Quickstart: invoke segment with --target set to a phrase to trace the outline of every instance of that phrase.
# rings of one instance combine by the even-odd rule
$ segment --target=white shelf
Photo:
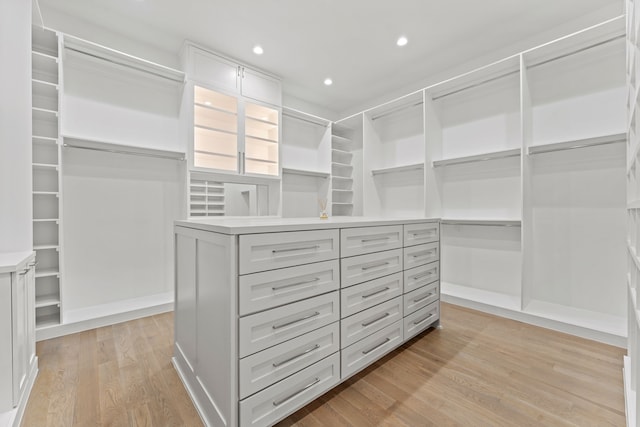
[[[56,171],[58,170],[58,166],[59,165],[55,164],[34,163],[32,164],[33,168],[33,169],[48,170],[52,170]]]
[[[444,218],[440,220],[442,225],[462,225],[485,226],[493,226],[516,227],[521,227],[521,220],[497,219],[448,219]]]
[[[33,135],[32,138],[33,142],[51,144],[57,144],[57,138],[42,136]]]
[[[466,156],[457,158],[452,158],[433,161],[433,167],[441,167],[462,164],[473,163],[515,157],[519,157],[521,154],[521,149],[517,148],[518,149],[512,149],[493,152],[470,156]]]
[[[185,80],[185,73],[181,71],[143,59],[91,42],[65,34],[63,38],[64,47],[68,52],[77,53],[82,55],[90,59],[95,59],[131,69],[182,84]]]
[[[331,203],[335,206],[353,206],[353,203],[341,202],[333,202]]]
[[[58,306],[60,303],[60,299],[58,295],[42,295],[44,296],[40,296],[36,297],[35,306],[36,308],[40,308],[54,306]]]
[[[460,299],[477,303],[516,311],[520,311],[521,307],[521,303],[520,296],[516,295],[510,295],[482,289],[445,282],[440,282],[441,294],[457,299]]]
[[[89,138],[85,138],[76,136],[64,135],[64,147],[68,147],[73,148],[103,152],[132,155],[182,161],[185,160],[185,153],[181,152],[155,149],[142,147],[118,144],[104,141],[99,141]]]
[[[60,193],[56,192],[38,191],[33,191],[33,195],[44,196],[53,196],[58,197]]]
[[[40,269],[36,268],[35,278],[51,277],[54,276],[59,278],[60,273],[58,269],[56,268],[50,268]]]
[[[530,155],[577,149],[585,148],[616,143],[621,143],[626,141],[626,133],[620,133],[618,134],[608,135],[599,137],[589,138],[577,140],[560,142],[556,143],[540,145],[534,145],[529,147],[528,151]]]
[[[33,219],[33,222],[41,223],[50,222],[55,222],[56,224],[60,221],[59,220],[58,218],[46,218],[42,219]]]
[[[373,176],[396,173],[415,171],[424,171],[424,163],[415,164],[400,166],[386,168],[376,169],[371,170],[372,177]]]
[[[298,175],[314,177],[319,178],[326,179],[330,177],[330,173],[317,171],[307,170],[288,168],[282,167],[282,173],[285,174]]]
[[[332,140],[334,140],[341,143],[346,143],[348,144],[352,142],[352,140],[346,137],[341,136],[333,134],[332,135]]]
[[[353,193],[353,190],[343,189],[337,189],[336,188],[332,189],[333,192],[346,193]]]
[[[349,177],[346,177],[334,175],[333,174],[332,179],[336,180],[349,181],[353,181],[353,178]]]
[[[58,112],[54,110],[47,109],[35,107],[32,108],[33,119],[38,120],[47,120],[56,119],[58,116]]]
[[[36,317],[36,329],[42,329],[46,328],[53,327],[60,325],[60,318],[58,313],[50,314],[49,315],[39,316]]]
[[[52,244],[48,245],[34,245],[33,248],[35,250],[49,250],[53,249],[57,250],[59,249],[59,245],[55,244]]]

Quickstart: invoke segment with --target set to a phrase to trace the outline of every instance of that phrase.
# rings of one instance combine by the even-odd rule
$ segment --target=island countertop
[[[412,217],[369,217],[365,216],[341,217],[331,217],[327,219],[313,218],[288,218],[268,216],[264,217],[235,217],[201,218],[175,221],[174,225],[190,228],[231,235],[291,231],[317,230],[326,229],[361,227],[418,223],[436,221],[440,218]]]

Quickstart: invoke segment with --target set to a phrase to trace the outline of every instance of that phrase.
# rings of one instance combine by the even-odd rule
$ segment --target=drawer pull
[[[435,234],[435,230],[433,229],[429,230],[425,230],[413,232],[412,231],[411,235],[416,236],[418,236],[428,234]]]
[[[366,295],[362,295],[362,298],[369,298],[373,296],[377,295],[386,291],[390,289],[389,287],[386,287],[382,289]]]
[[[432,317],[433,317],[433,313],[432,313],[420,320],[414,321],[413,324],[416,325],[420,324],[426,321]]]
[[[432,256],[430,255],[435,254],[435,251],[431,250],[432,251],[425,251],[427,252],[412,255],[413,258],[423,257],[428,256]]]
[[[417,303],[424,300],[429,298],[434,295],[433,293],[429,293],[424,296],[413,300],[414,303]]]
[[[387,236],[385,237],[371,238],[365,239],[361,239],[361,242],[364,243],[376,241],[388,240],[391,237]]]
[[[391,315],[388,312],[368,322],[362,323],[363,328],[364,327],[367,327]]]
[[[302,317],[295,320],[289,321],[284,323],[278,324],[272,326],[273,330],[278,329],[309,319],[316,316],[320,315],[320,312],[315,312],[310,314]]]
[[[364,267],[361,267],[362,270],[369,270],[378,267],[380,267],[391,264],[388,261],[386,262],[379,263]]]
[[[433,271],[429,271],[415,276],[413,276],[413,279],[416,280],[421,279],[421,278],[433,275],[434,273]]]
[[[290,284],[273,287],[272,288],[273,292],[278,290],[301,285],[313,283],[318,281],[321,279],[318,277],[314,277],[316,278],[307,281],[303,281]]]
[[[313,245],[315,246],[310,246],[297,248],[281,249],[276,249],[272,250],[273,254],[285,252],[299,251],[304,250],[317,249],[321,247],[318,245]]]
[[[388,336],[386,339],[373,347],[367,350],[363,350],[362,353],[362,354],[366,355],[379,348],[391,340]]]
[[[320,346],[319,344],[315,344],[315,345],[307,349],[300,353],[285,360],[278,362],[276,362],[272,363],[273,367],[278,367],[291,361],[301,357],[321,347]]]
[[[289,400],[320,382],[320,379],[316,377],[314,381],[308,384],[297,391],[280,400],[274,400],[273,403],[274,406],[279,406]]]

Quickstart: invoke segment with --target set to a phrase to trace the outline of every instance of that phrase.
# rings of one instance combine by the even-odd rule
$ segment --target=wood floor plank
[[[442,328],[429,331],[411,340],[350,379],[279,423],[277,427],[444,426],[625,426],[621,360],[626,350],[564,334],[442,303]],[[23,419],[23,427],[146,426],[202,426],[201,421],[171,362],[173,347],[173,313],[167,313],[37,343],[40,371]]]

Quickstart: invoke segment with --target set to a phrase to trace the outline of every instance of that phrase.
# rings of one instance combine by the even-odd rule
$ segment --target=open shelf
[[[424,163],[417,163],[419,164],[414,164],[392,167],[376,169],[371,170],[372,176],[388,174],[405,172],[418,171],[424,171]]]
[[[534,145],[529,147],[528,151],[530,155],[577,149],[587,148],[592,147],[617,143],[622,143],[626,141],[626,134],[622,133],[609,135],[598,137],[590,138],[540,145]]]
[[[60,303],[60,299],[58,295],[53,294],[51,295],[44,295],[36,297],[35,306],[36,308],[40,308],[54,306],[58,306]]]
[[[521,154],[521,149],[517,148],[518,149],[512,149],[493,152],[456,158],[445,159],[433,161],[433,167],[440,167],[461,164],[473,163],[478,162],[494,160],[515,157],[519,157]]]
[[[43,329],[60,325],[60,316],[58,312],[53,314],[49,314],[40,316],[36,316],[36,329]]]
[[[53,249],[57,250],[59,249],[59,245],[55,244],[45,244],[41,245],[35,245],[34,244],[33,249],[37,251],[40,250],[49,250]]]
[[[56,268],[46,268],[42,269],[36,269],[35,277],[37,278],[48,277],[54,276],[59,277],[60,273],[58,269]]]
[[[56,164],[50,164],[36,163],[32,163],[33,169],[50,170],[58,171],[58,165]]]
[[[54,110],[47,109],[34,107],[32,109],[32,116],[34,120],[38,120],[49,121],[56,120],[58,116],[58,112]]]
[[[298,175],[314,177],[319,178],[326,179],[330,177],[330,173],[326,172],[307,170],[288,168],[282,167],[282,173],[285,174]]]
[[[94,139],[75,136],[64,135],[64,147],[112,153],[151,157],[183,161],[185,158],[185,153],[181,152],[140,147],[118,144],[102,141],[98,141]]]

